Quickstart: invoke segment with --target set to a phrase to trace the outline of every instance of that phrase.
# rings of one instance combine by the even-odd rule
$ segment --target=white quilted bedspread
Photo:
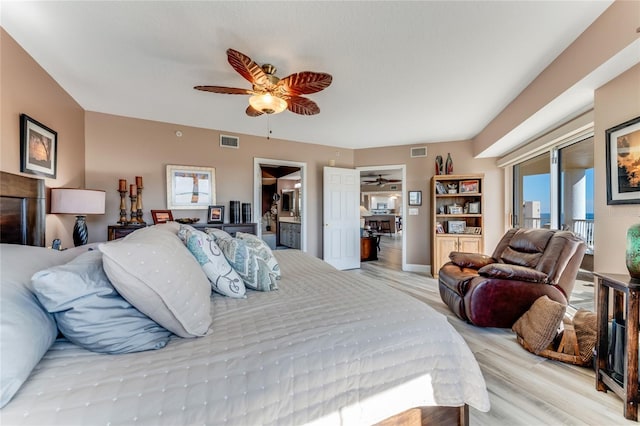
[[[107,355],[88,352],[62,339],[55,343],[14,398],[0,413],[2,425],[48,425],[52,424],[115,425],[145,424],[154,425],[245,425],[370,424],[415,406],[432,405],[459,406],[466,403],[482,411],[489,411],[489,401],[482,374],[468,346],[443,316],[424,304],[383,284],[338,271],[321,261],[294,250],[275,252],[283,271],[278,291],[263,293],[248,291],[248,299],[234,299],[212,294],[213,326],[208,336],[192,339],[173,338],[165,349],[135,354]]]

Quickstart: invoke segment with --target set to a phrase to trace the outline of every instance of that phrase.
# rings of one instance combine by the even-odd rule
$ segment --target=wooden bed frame
[[[45,247],[45,219],[46,197],[44,180],[0,171],[0,242]],[[447,407],[443,406],[431,407],[419,407],[407,410],[378,423],[379,426],[399,426],[454,425],[469,426],[469,409],[467,404],[461,407]]]
[[[44,180],[9,173],[0,171],[0,242],[5,243],[39,246],[45,247],[45,200],[46,202]]]

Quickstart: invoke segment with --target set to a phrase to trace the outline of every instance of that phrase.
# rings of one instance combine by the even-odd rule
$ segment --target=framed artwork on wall
[[[30,117],[25,114],[20,114],[20,136],[21,172],[53,178],[56,178],[57,168],[57,132]]]
[[[606,164],[607,186],[607,204],[640,204],[640,171],[638,167],[640,163],[640,116],[606,130]]]
[[[216,203],[215,182],[215,168],[173,165],[167,165],[166,173],[167,185],[167,209],[208,209],[208,207]]]
[[[411,206],[421,206],[422,202],[422,195],[421,191],[409,191],[408,194],[409,199],[408,200],[408,205]]]

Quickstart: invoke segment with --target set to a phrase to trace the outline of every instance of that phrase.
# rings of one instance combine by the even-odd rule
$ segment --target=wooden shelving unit
[[[431,185],[431,200],[432,212],[431,216],[432,248],[432,260],[431,265],[433,277],[437,277],[440,267],[449,260],[449,252],[454,251],[473,252],[482,253],[484,249],[484,219],[484,205],[482,192],[484,178],[484,174],[468,174],[464,175],[437,175],[432,178]]]

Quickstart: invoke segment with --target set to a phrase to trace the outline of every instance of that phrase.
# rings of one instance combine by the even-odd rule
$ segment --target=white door
[[[324,167],[323,202],[323,259],[339,270],[360,268],[360,227],[359,209],[360,187],[360,172],[357,170],[332,167]]]

